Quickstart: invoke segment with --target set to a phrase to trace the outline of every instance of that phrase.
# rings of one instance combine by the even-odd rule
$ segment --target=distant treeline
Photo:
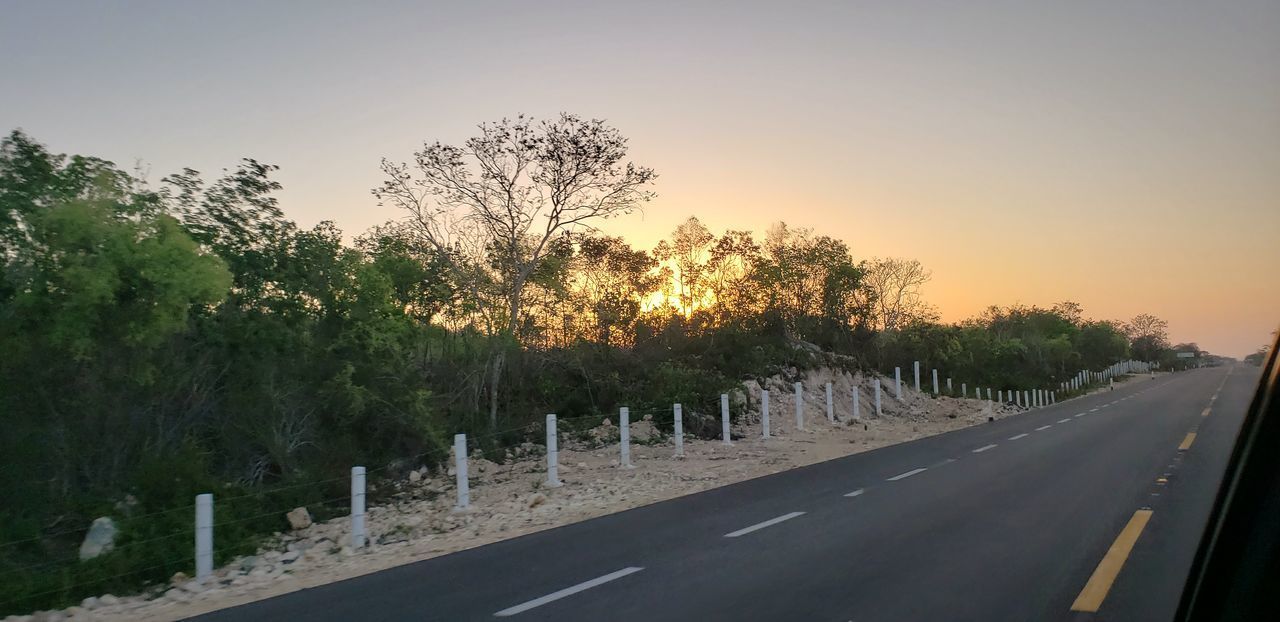
[[[716,396],[744,380],[817,363],[817,348],[853,365],[884,370],[916,360],[973,384],[996,387],[1050,386],[1083,368],[1098,369],[1121,359],[1164,360],[1171,356],[1163,321],[1144,315],[1126,323],[1086,320],[1078,306],[995,308],[961,325],[943,325],[918,294],[930,276],[917,261],[856,258],[843,241],[779,223],[760,238],[744,230],[714,234],[692,217],[650,252],[594,231],[591,220],[629,211],[647,199],[653,171],[621,163],[625,142],[608,126],[567,116],[539,125],[523,119],[491,125],[457,151],[431,144],[408,166],[383,163],[389,182],[375,193],[407,216],[346,242],[332,222],[304,230],[283,216],[274,198],[273,167],[249,159],[210,182],[188,169],[151,184],[98,158],[56,155],[17,130],[0,143],[0,464],[0,544],[23,541],[0,549],[1,601],[85,577],[62,567],[26,571],[31,563],[71,554],[94,516],[118,514],[126,497],[133,516],[184,508],[197,492],[216,490],[266,504],[248,494],[259,487],[341,479],[351,465],[433,465],[446,457],[453,432],[480,434],[536,421],[552,411],[566,417],[613,412],[620,405],[664,407],[679,401],[692,411],[713,412]],[[181,537],[173,547],[122,560],[94,576],[132,569],[190,547]],[[124,523],[124,540],[144,541],[153,520]],[[270,517],[253,528],[278,529],[283,517]],[[178,511],[170,526],[189,527],[190,515]],[[506,178],[511,158],[524,167]]]

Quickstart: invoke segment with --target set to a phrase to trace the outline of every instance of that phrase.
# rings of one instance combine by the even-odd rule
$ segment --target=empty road
[[[1229,453],[1258,377],[1257,367],[1204,369],[1161,377],[981,425],[839,459],[201,616],[204,621],[239,620],[803,620],[857,622],[931,620],[1168,620],[1172,615]]]

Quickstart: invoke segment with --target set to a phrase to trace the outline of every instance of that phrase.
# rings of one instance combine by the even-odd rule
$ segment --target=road
[[[1169,620],[1172,615],[1233,442],[1259,375],[1256,367],[1204,369],[1160,377],[978,426],[863,453],[205,615],[200,620],[581,620],[803,620],[855,622],[930,620]]]

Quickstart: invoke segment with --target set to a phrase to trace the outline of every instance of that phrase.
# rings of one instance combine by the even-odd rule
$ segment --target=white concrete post
[[[826,408],[826,415],[829,422],[834,422],[833,396],[832,395],[832,385],[829,381],[825,386]]]
[[[989,386],[986,390],[987,399],[988,401],[992,401],[992,391]]]
[[[900,367],[895,367],[895,397],[900,401],[902,400],[901,373]]]
[[[1025,391],[1023,392],[1024,396],[1023,401],[1024,401],[1024,405],[1030,406],[1030,393],[1029,391]]]
[[[874,392],[875,410],[877,418],[881,417],[882,413],[881,408],[881,383],[879,378],[876,378],[874,384]]]
[[[350,503],[351,513],[351,544],[353,549],[360,550],[365,546],[366,531],[365,526],[366,491],[366,469],[362,466],[356,466],[351,468],[351,499]]]
[[[1109,381],[1109,385],[1112,390],[1114,389],[1114,378],[1110,378]]]
[[[915,361],[913,365],[914,377],[914,387],[915,391],[920,392],[920,361]]]
[[[932,382],[933,392],[935,396],[939,394],[939,383],[937,370],[933,368],[932,373]]]
[[[948,393],[951,394],[953,391],[953,387],[952,380],[949,376],[946,380],[946,385]]]
[[[212,573],[213,567],[213,494],[206,493],[196,495],[195,514],[195,551],[196,579],[201,582]]]
[[[961,384],[962,388],[962,396],[963,398],[967,398],[967,383],[963,383]]]
[[[722,443],[726,445],[731,445],[730,430],[729,407],[729,398],[727,394],[721,394],[722,428]]]
[[[675,457],[684,457],[682,416],[682,405],[678,403],[673,404],[673,422],[675,445]]]
[[[549,413],[546,417],[546,445],[547,467],[547,480],[546,485],[553,488],[561,486],[562,482],[558,478],[558,437],[556,429],[556,415]]]
[[[631,469],[635,467],[631,464],[629,407],[620,407],[619,416],[620,445],[621,449],[620,462],[620,467],[624,469]]]
[[[1056,392],[1051,392],[1049,398],[1050,396],[1050,404],[1056,404]]]
[[[861,420],[860,411],[860,391],[855,384],[853,392],[853,416],[855,420]]]
[[[457,500],[455,510],[466,510],[469,506],[469,483],[467,471],[467,451],[465,434],[455,434],[454,445]]]
[[[803,403],[802,383],[796,382],[794,385],[794,406],[796,425],[798,430],[804,430]]]
[[[1003,390],[997,390],[997,401],[1001,401],[1003,404]]]
[[[761,395],[762,436],[764,438],[770,438],[771,433],[770,426],[770,395],[768,390],[762,390]]]
[[[1014,392],[1014,399],[1012,400],[1016,406],[1020,407],[1022,406],[1021,399],[1021,392]]]

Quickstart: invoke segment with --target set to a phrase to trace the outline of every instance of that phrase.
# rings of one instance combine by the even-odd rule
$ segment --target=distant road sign
[[[1176,352],[1176,358],[1195,358],[1197,354],[1196,352]]]

